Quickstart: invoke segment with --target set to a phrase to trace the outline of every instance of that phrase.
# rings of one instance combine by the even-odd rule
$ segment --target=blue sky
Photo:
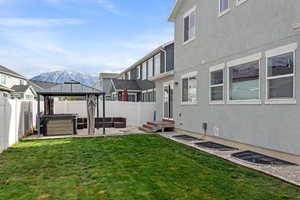
[[[68,70],[92,73],[107,72],[117,72],[129,66],[147,53],[161,44],[173,39],[173,24],[168,22],[167,19],[175,0],[56,0],[0,0],[0,65],[4,65],[29,78],[40,73],[59,70]]]

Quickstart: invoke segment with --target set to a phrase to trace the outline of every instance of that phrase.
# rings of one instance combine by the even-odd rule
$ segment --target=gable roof
[[[13,92],[22,93],[23,93],[27,91],[30,86],[31,85],[14,85],[11,89],[15,91]]]
[[[118,73],[100,73],[99,78],[102,79],[111,79],[115,78],[120,74]]]
[[[1,65],[0,66],[0,74],[1,72],[6,74],[9,75],[23,79],[24,79],[26,80],[27,79],[23,76],[5,67]]]
[[[47,82],[44,81],[30,80],[30,82],[38,86],[43,89],[45,89],[53,87],[57,85],[59,85],[59,83]]]
[[[44,96],[76,96],[95,95],[100,95],[104,93],[95,88],[81,84],[80,82],[72,81],[68,82],[66,82],[62,84],[56,85],[56,86],[44,89],[42,91],[38,91],[38,94],[40,94]]]
[[[148,80],[126,80],[116,79],[112,79],[112,81],[113,85],[116,90],[122,90],[127,89],[133,91],[140,91],[144,90],[153,89],[155,86],[153,82]]]
[[[176,0],[176,2],[174,6],[168,19],[168,21],[173,22],[175,21],[176,17],[181,5],[182,5],[182,4],[184,0]]]

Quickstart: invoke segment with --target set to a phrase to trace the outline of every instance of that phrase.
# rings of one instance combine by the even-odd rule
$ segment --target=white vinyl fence
[[[36,121],[37,105],[37,101],[26,101],[11,99],[4,97],[0,97],[0,153],[7,148],[12,145],[16,143],[19,139],[23,137],[26,132],[35,126]]]
[[[153,121],[154,117],[155,107],[155,103],[130,102],[129,102],[106,101],[106,117],[123,117],[127,119],[127,125],[132,126],[139,126],[148,121]],[[54,104],[54,114],[79,114],[80,117],[87,117],[87,108],[86,101],[56,101]],[[99,101],[99,109],[100,117],[102,117],[102,101]]]

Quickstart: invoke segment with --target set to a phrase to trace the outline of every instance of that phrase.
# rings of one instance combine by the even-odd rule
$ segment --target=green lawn
[[[75,199],[88,200],[106,199],[121,200],[143,199],[164,200],[202,199],[239,200],[245,199],[270,200],[277,200],[300,199],[300,190],[294,187],[272,178],[267,177],[252,171],[235,166],[227,162],[207,154],[154,135],[134,135],[130,136],[81,139],[66,139],[31,141],[21,142],[0,155],[0,200],[19,199],[25,200],[38,199],[44,200],[51,199],[71,200]]]

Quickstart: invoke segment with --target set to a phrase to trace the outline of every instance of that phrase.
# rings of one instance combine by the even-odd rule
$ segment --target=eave
[[[174,6],[168,19],[169,22],[175,22],[177,14],[181,5],[183,2],[183,0],[176,0],[176,2]]]

